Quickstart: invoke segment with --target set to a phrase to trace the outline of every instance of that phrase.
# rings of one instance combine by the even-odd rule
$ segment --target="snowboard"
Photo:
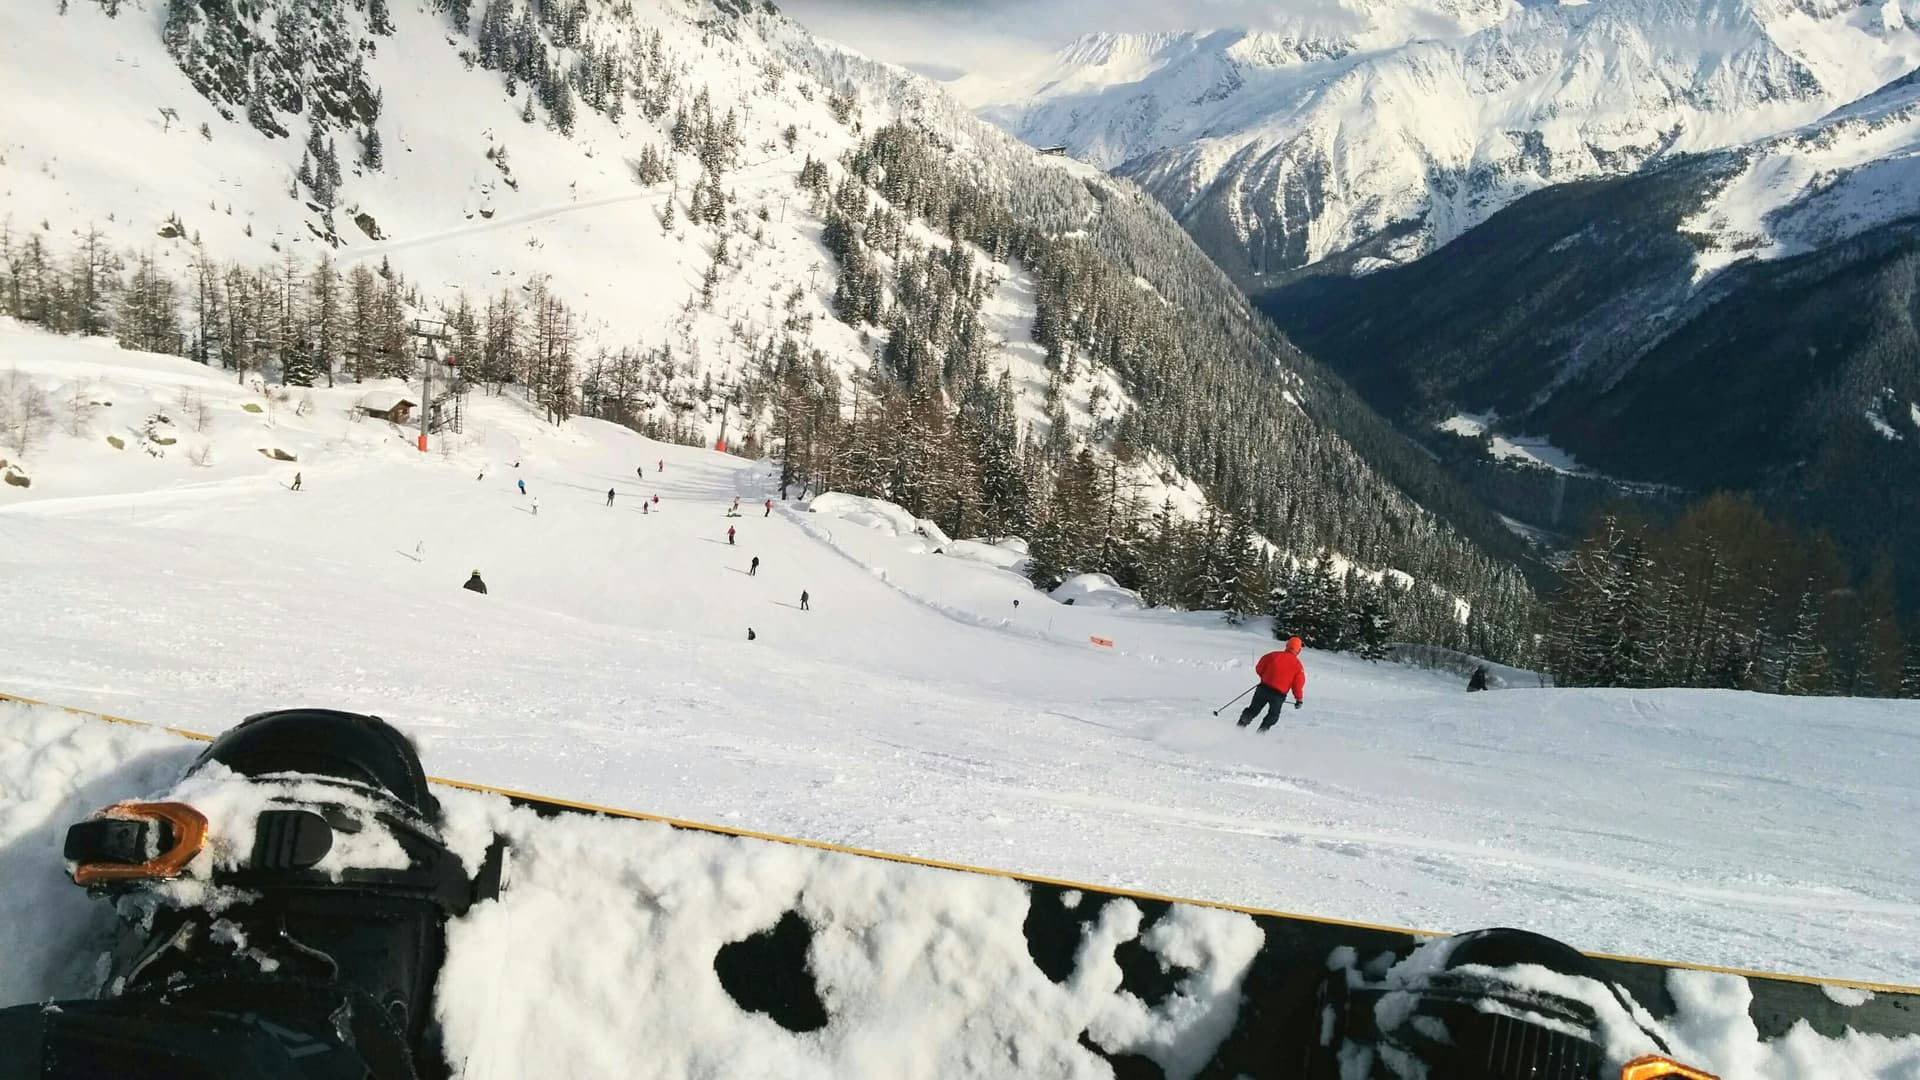
[[[434,1017],[454,1076],[632,1076],[1216,1078],[1575,1080],[1674,1077],[1906,1077],[1920,1071],[1920,990],[1577,953],[1547,940],[1503,932],[1455,937],[1069,882],[733,829],[436,778],[448,847],[475,865],[498,839],[506,845],[497,894],[450,919]],[[1491,1026],[1479,1041],[1504,1057],[1448,1071],[1431,1063],[1476,1022]]]

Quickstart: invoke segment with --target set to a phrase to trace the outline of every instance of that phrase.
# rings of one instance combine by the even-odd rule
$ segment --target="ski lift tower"
[[[423,453],[427,451],[429,434],[432,429],[431,419],[434,413],[432,388],[433,368],[438,359],[440,344],[449,338],[444,320],[414,318],[412,322],[412,334],[418,343],[418,354],[422,361],[423,386],[418,449]]]

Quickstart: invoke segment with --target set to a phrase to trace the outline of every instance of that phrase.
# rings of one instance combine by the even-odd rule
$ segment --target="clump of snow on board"
[[[1141,936],[1141,911],[1130,900],[1108,903],[1068,979],[1056,985],[1032,961],[1022,928],[1030,896],[1017,882],[677,829],[658,823],[587,817],[540,818],[499,798],[456,792],[442,798],[451,815],[482,815],[515,845],[511,887],[453,924],[438,1006],[451,1054],[477,1076],[555,1075],[865,1077],[1104,1076],[1107,1066],[1076,1044],[1082,1030],[1109,1052],[1146,1054],[1177,1080],[1194,1075],[1216,1051],[1238,1014],[1239,985],[1264,936],[1246,915],[1207,909],[1177,912]],[[798,1036],[734,1004],[714,970],[718,949],[768,929],[791,910],[817,927],[806,960],[830,1019],[825,1029]],[[1194,969],[1169,998],[1153,1009],[1121,990],[1116,948],[1134,939],[1166,961]]]

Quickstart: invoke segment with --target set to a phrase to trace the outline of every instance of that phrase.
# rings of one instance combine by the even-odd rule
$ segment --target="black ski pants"
[[[1240,714],[1237,725],[1244,728],[1264,707],[1267,711],[1267,715],[1258,728],[1259,732],[1265,732],[1277,722],[1282,708],[1285,702],[1285,692],[1271,688],[1263,683],[1256,688],[1251,702]]]

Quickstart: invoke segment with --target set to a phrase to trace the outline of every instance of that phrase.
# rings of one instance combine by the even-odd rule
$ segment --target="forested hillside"
[[[550,419],[599,415],[666,437],[782,454],[792,480],[896,499],[964,531],[1018,531],[1034,539],[1036,579],[1101,569],[1167,603],[1255,613],[1270,609],[1271,580],[1324,556],[1359,568],[1404,637],[1463,644],[1465,611],[1506,630],[1485,644],[1509,659],[1531,644],[1532,592],[1492,550],[1518,551],[1492,518],[1338,385],[1268,329],[1164,212],[1126,184],[1042,160],[913,77],[822,45],[769,10],[723,5],[441,3],[430,13],[366,3],[235,8],[179,0],[151,13],[94,4],[12,19],[8,67],[23,83],[51,63],[111,65],[107,45],[144,61],[96,81],[95,97],[8,122],[4,296],[9,314],[52,329],[101,333],[293,386],[411,369],[410,317],[443,316],[468,387],[522,386]],[[76,154],[72,117],[89,112],[137,154]],[[139,159],[196,163],[125,183]]]

